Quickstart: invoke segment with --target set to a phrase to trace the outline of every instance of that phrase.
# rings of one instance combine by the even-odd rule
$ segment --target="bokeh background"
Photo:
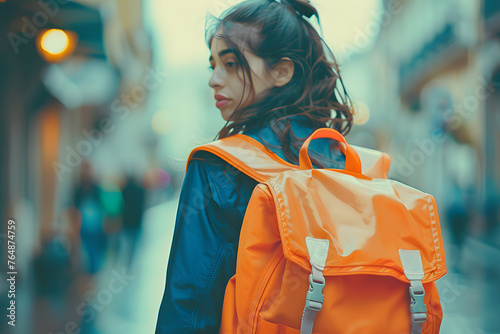
[[[211,141],[224,124],[209,87],[209,52],[204,39],[207,12],[217,16],[238,0],[0,0],[0,163],[1,261],[0,298],[2,313],[0,332],[53,334],[68,333],[153,333],[164,286],[166,267],[178,199],[188,155],[193,147]],[[356,124],[346,139],[354,144],[386,151],[392,155],[391,177],[435,195],[447,248],[448,274],[437,282],[444,310],[442,333],[500,333],[500,242],[499,219],[500,147],[500,0],[313,0],[320,14],[323,37],[336,56],[349,94],[357,106]],[[16,327],[8,326],[8,262],[9,219],[15,221]]]

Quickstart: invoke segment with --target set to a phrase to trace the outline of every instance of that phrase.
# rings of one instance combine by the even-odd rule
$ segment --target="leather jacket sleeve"
[[[167,268],[166,285],[157,320],[156,334],[219,333],[224,294],[227,283],[236,271],[236,259],[239,236],[244,214],[251,194],[257,182],[239,171],[218,157],[207,152],[198,152],[189,164],[181,191],[176,219],[173,239]]]

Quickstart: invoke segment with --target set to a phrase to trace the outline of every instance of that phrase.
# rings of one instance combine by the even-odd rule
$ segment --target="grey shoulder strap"
[[[424,275],[423,266],[420,251],[418,250],[408,250],[400,249],[399,252],[405,275],[410,282],[409,293],[410,291],[410,296],[411,334],[422,334],[423,323],[427,320],[427,315],[426,313],[427,309],[424,301],[425,291],[422,282]]]
[[[300,334],[311,334],[313,330],[315,317],[322,308],[324,296],[323,293],[323,289],[325,285],[325,279],[323,275],[323,271],[325,267],[329,246],[329,240],[325,239],[317,239],[309,237],[306,237],[306,243],[309,255],[310,255],[310,262],[312,269],[309,279],[310,285],[306,297],[306,302],[303,313]]]

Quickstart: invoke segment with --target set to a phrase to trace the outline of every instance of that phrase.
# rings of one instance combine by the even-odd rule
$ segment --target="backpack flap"
[[[446,263],[436,204],[432,196],[396,181],[385,179],[372,179],[335,170],[319,169],[284,172],[266,182],[274,203],[284,258],[303,270],[304,274],[297,273],[284,274],[283,283],[300,278],[300,289],[296,285],[292,296],[287,291],[286,284],[272,286],[280,291],[276,304],[303,307],[302,324],[296,308],[289,312],[276,306],[261,310],[261,316],[269,322],[286,324],[293,328],[302,329],[301,333],[338,333],[365,333],[368,327],[375,332],[399,333],[411,327],[411,333],[437,333],[442,315],[434,282],[446,273]],[[311,249],[310,239],[325,241],[325,247],[318,247],[321,252]],[[408,256],[407,251],[419,253],[418,266],[414,266],[414,256]],[[315,258],[326,253],[324,265]],[[304,284],[309,285],[309,292],[303,295],[297,291],[306,291]],[[412,275],[412,271],[418,267],[418,277]],[[341,319],[351,319],[353,323],[345,323]],[[308,281],[304,273],[311,274]]]
[[[436,204],[433,197],[414,188],[393,180],[363,178],[332,170],[306,170],[281,173],[268,181],[275,202],[285,257],[307,270],[311,271],[310,260],[305,237],[328,240],[330,244],[323,274],[327,276],[364,274],[369,275],[391,276],[408,283],[398,250],[420,250],[424,275],[422,279],[423,283],[434,281],[446,274],[446,267],[443,244]]]

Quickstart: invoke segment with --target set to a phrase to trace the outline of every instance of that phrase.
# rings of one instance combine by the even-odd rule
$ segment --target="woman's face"
[[[214,89],[214,93],[216,101],[216,107],[220,109],[223,118],[227,121],[241,101],[240,109],[253,103],[256,96],[268,89],[274,87],[274,82],[266,70],[264,60],[248,51],[243,49],[243,55],[249,64],[253,86],[253,90],[250,85],[250,81],[246,73],[246,87],[243,78],[243,69],[239,63],[236,56],[228,47],[224,40],[219,38],[214,37],[210,46],[211,54],[209,61],[213,71],[213,73],[209,81],[209,86]]]

